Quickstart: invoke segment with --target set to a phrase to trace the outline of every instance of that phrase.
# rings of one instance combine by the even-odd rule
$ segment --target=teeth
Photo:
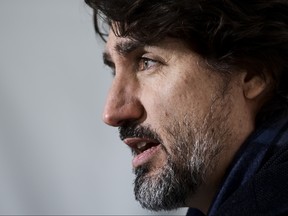
[[[137,148],[140,149],[144,148],[147,144],[147,142],[141,142],[137,144]]]

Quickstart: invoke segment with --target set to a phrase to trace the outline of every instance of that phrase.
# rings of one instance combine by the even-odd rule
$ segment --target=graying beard
[[[135,197],[143,207],[154,211],[165,210],[170,210],[185,206],[185,202],[190,195],[194,193],[205,180],[204,176],[206,176],[207,172],[212,172],[217,164],[219,154],[223,149],[222,143],[226,143],[228,137],[230,132],[229,128],[225,125],[229,116],[230,112],[229,108],[225,108],[227,100],[217,98],[214,101],[209,112],[206,116],[202,125],[195,129],[195,125],[190,122],[188,116],[183,120],[182,125],[180,121],[172,127],[166,128],[169,140],[173,140],[174,145],[170,145],[172,154],[168,155],[167,162],[158,175],[159,176],[149,176],[149,165],[139,168],[135,171],[136,175],[134,186]],[[219,116],[214,116],[216,112]]]

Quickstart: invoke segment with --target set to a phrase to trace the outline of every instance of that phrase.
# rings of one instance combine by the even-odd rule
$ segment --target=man
[[[189,206],[188,215],[288,215],[288,23],[288,0],[160,0],[156,1],[140,0],[85,0],[93,8],[96,32],[107,42],[104,54],[104,61],[113,71],[114,79],[107,100],[103,116],[105,123],[119,128],[120,137],[132,150],[134,157],[132,164],[136,175],[134,186],[135,197],[143,207],[152,210],[168,210]],[[108,23],[109,33],[107,38],[101,26]]]

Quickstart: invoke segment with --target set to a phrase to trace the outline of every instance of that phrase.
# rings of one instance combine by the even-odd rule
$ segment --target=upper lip
[[[144,151],[152,146],[154,146],[160,144],[158,140],[148,139],[150,138],[143,138],[135,137],[133,138],[127,138],[123,140],[125,144],[126,144],[131,148],[137,152],[135,153],[140,153]]]

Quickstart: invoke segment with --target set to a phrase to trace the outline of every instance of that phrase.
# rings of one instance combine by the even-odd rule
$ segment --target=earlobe
[[[267,89],[269,84],[269,80],[259,75],[252,75],[252,76],[247,73],[245,73],[243,80],[243,91],[245,98],[249,99],[251,100],[256,98],[262,94]]]

